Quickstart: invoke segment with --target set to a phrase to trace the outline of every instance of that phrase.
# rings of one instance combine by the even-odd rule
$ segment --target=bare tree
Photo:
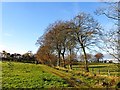
[[[114,2],[108,3],[107,1],[106,6],[107,7],[99,8],[94,12],[98,15],[104,15],[109,18],[114,20],[118,20],[116,21],[120,20],[120,14],[119,16],[120,12],[120,5],[119,7],[120,3],[120,2]],[[117,25],[119,24],[117,23],[116,23]]]
[[[88,72],[89,71],[88,66],[88,61],[86,52],[86,48],[87,48],[92,45],[93,46],[96,41],[97,37],[99,37],[101,27],[100,27],[99,23],[95,20],[94,21],[93,17],[88,14],[85,13],[81,13],[75,17],[74,20],[75,25],[74,32],[76,39],[82,50],[84,55],[85,66],[85,70]]]
[[[50,25],[47,29],[46,34],[45,32],[44,36],[41,37],[38,41],[39,44],[44,45],[49,45],[50,49],[53,50],[54,53],[57,54],[58,58],[57,62],[57,66],[60,66],[61,56],[61,54],[64,62],[64,68],[65,66],[65,61],[64,57],[66,50],[67,45],[66,47],[68,40],[67,41],[68,33],[68,29],[70,29],[69,22],[60,21],[56,21],[56,22]]]
[[[100,46],[100,44],[97,46],[111,55],[120,62],[120,2],[115,2],[113,3],[107,3],[107,7],[105,7],[97,9],[95,13],[98,15],[104,15],[108,18],[113,20],[114,22],[115,27],[110,30],[107,32],[103,32],[103,35],[101,37],[101,42],[105,44],[101,44]]]
[[[40,47],[37,52],[36,57],[38,61],[39,62],[43,64],[46,64],[51,66],[55,66],[56,59],[54,54],[52,53],[50,48],[48,44],[48,47],[47,45],[45,46],[40,46]]]
[[[85,63],[85,70],[88,71],[89,71],[88,68],[88,62],[86,52],[86,48],[88,48],[93,45],[94,45],[94,44],[96,40],[99,35],[100,26],[98,22],[93,19],[89,14],[81,13],[80,14],[76,16],[73,20],[69,21],[57,21],[54,23],[48,26],[48,28],[47,28],[45,33],[42,37],[38,39],[38,43],[41,45],[45,46],[47,45],[48,47],[48,44],[50,48],[53,52],[55,54],[58,56],[57,65],[58,66],[60,66],[61,62],[61,54],[64,62],[64,68],[65,66],[65,59],[64,59],[66,51],[67,52],[69,52],[69,56],[72,56],[72,54],[76,47],[81,46],[78,48],[81,48],[83,50]],[[71,57],[69,59],[71,62]]]

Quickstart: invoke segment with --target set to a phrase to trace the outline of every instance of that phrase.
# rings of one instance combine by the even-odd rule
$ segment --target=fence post
[[[94,73],[94,69],[92,67],[92,73]]]
[[[100,68],[98,71],[99,75],[100,73]]]
[[[92,72],[95,77],[96,75],[93,68],[92,67]]]
[[[110,76],[110,71],[108,69],[108,76]]]

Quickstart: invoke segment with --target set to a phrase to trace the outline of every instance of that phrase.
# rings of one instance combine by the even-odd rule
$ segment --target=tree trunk
[[[50,66],[52,66],[53,68],[53,66],[50,55],[48,53],[49,60],[50,62]]]
[[[69,50],[70,54],[69,58],[70,64],[69,63],[70,69],[72,69],[72,65],[71,56],[72,52],[70,48]]]
[[[82,38],[78,37],[78,40],[80,44],[84,54],[85,67],[86,72],[89,72],[88,65],[87,56],[84,45],[83,44],[82,37],[80,37]]]
[[[83,50],[85,63],[85,68],[86,72],[89,72],[88,64],[87,55],[85,50],[85,46],[84,48],[83,44],[81,44]]]
[[[118,36],[118,45],[117,49],[118,53],[118,61],[120,64],[120,27],[119,25],[119,29],[118,33],[119,31]]]
[[[58,50],[58,57],[57,66],[60,66],[60,56],[61,52],[62,51]]]
[[[97,62],[99,62],[99,58],[98,57]]]
[[[66,68],[65,60],[64,55],[64,51],[62,54],[61,52],[64,64],[64,68]]]

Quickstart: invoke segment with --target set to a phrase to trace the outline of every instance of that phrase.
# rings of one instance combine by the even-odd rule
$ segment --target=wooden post
[[[110,71],[108,69],[108,76],[110,76]]]
[[[96,75],[93,68],[92,67],[92,72],[95,77]]]
[[[100,68],[98,71],[99,75],[100,73]]]
[[[92,67],[92,73],[94,73],[94,69]]]

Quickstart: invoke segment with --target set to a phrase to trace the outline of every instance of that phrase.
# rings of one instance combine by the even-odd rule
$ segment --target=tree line
[[[61,63],[63,63],[63,65],[66,69],[66,62],[65,57],[66,55],[69,62],[70,68],[72,66],[72,62],[76,57],[78,51],[79,51],[83,53],[83,57],[85,65],[85,70],[88,71],[89,71],[88,66],[88,59],[86,51],[86,49],[89,49],[90,47],[95,45],[99,39],[99,37],[101,34],[101,27],[99,23],[89,14],[83,12],[79,14],[72,19],[68,21],[57,21],[52,24],[51,24],[47,27],[46,31],[43,36],[38,39],[37,43],[40,44],[40,47],[37,53],[37,59],[41,62],[43,63],[47,60],[50,64],[55,65],[56,63],[56,66],[61,66]]]
[[[4,50],[1,52],[0,58],[1,56],[2,61],[13,61],[17,62],[30,63],[38,63],[38,62],[35,57],[35,53],[34,55],[31,51],[26,52],[28,53],[22,54],[15,53],[13,54],[9,53]]]
[[[88,73],[89,70],[88,65],[88,59],[90,56],[87,52],[88,50],[95,49],[96,46],[100,49],[104,51],[112,56],[119,61],[120,61],[120,32],[119,34],[120,30],[119,28],[114,28],[111,30],[105,32],[104,30],[98,21],[93,18],[90,14],[87,14],[83,12],[81,13],[80,13],[70,20],[66,21],[59,20],[49,25],[46,29],[45,33],[37,40],[37,44],[41,45],[40,46],[37,52],[36,56],[37,60],[44,64],[48,64],[48,63],[54,66],[62,66],[66,68],[66,62],[68,62],[70,67],[72,68],[72,63],[76,58],[78,52],[82,53],[82,57],[84,61],[85,69]],[[108,7],[106,9],[102,8],[100,8],[94,13],[97,15],[104,15],[109,18],[113,20],[117,21],[120,19],[119,16],[120,8],[117,7],[118,4],[119,6],[119,2],[117,3],[108,3]],[[120,26],[119,25],[119,23],[115,23],[116,27]],[[99,54],[95,57],[99,57],[99,55],[102,57],[104,56]]]
[[[43,58],[42,61],[37,60],[37,54],[34,54],[30,51],[28,51],[28,52],[24,54],[20,54],[16,53],[12,54],[9,53],[4,50],[1,52],[0,51],[0,56],[3,62],[4,61],[12,61],[21,62],[34,63],[47,64],[47,60],[50,61],[48,59],[51,57],[44,57],[43,54],[42,53],[39,55],[42,55],[41,58]],[[107,61],[103,61],[103,59],[104,55],[101,53],[96,53],[95,55],[89,54],[87,52],[87,57],[89,62],[104,62],[104,63]],[[74,60],[73,62],[74,64],[78,64],[77,61],[78,63],[78,59],[80,59],[79,62],[82,62],[84,57],[84,55],[81,55],[78,57],[77,58],[75,54],[70,57]],[[66,61],[69,57],[67,56],[66,56],[64,57]],[[50,64],[49,62],[48,64]]]

